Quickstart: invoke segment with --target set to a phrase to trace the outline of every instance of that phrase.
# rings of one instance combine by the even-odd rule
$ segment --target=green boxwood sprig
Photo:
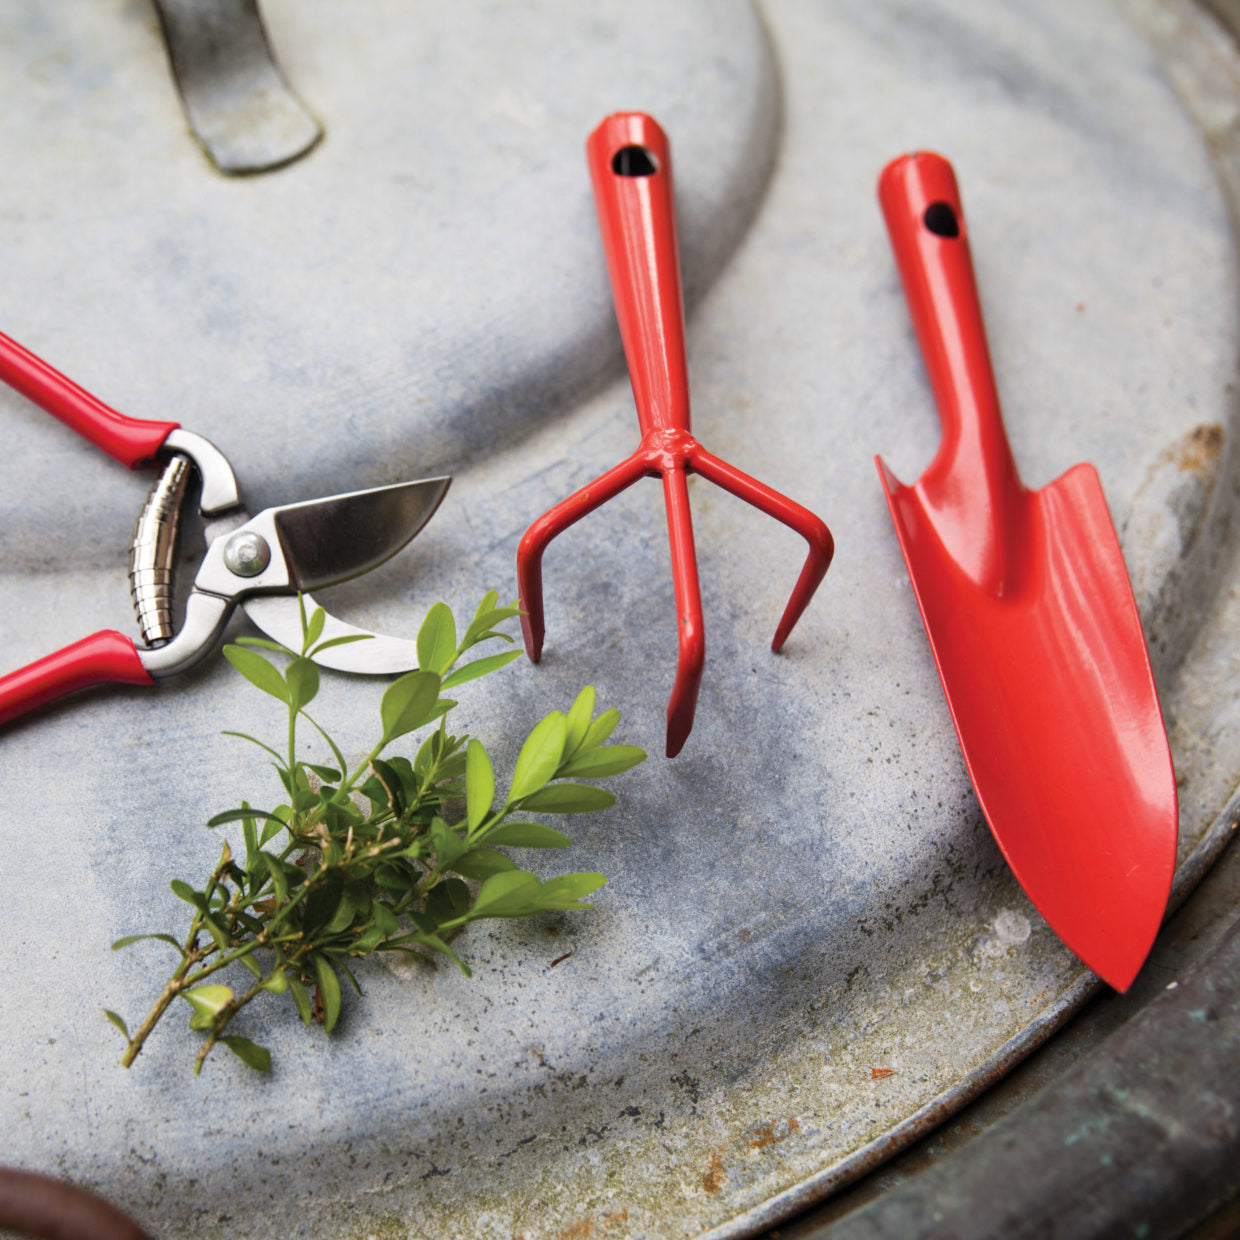
[[[333,1032],[343,1006],[342,976],[358,989],[350,963],[378,951],[447,956],[469,976],[470,970],[450,942],[470,921],[590,908],[584,898],[606,882],[600,873],[569,873],[546,879],[518,867],[505,850],[567,848],[570,837],[528,815],[589,813],[612,807],[615,795],[595,783],[638,765],[647,755],[635,746],[607,743],[621,716],[615,709],[595,714],[595,691],[586,686],[567,712],[552,711],[533,728],[520,749],[506,792],[500,795],[493,763],[481,740],[448,732],[447,718],[457,703],[444,693],[503,667],[521,652],[513,650],[460,662],[464,654],[486,641],[513,639],[496,628],[519,613],[489,592],[460,636],[452,612],[443,602],[431,606],[417,635],[418,668],[391,683],[380,699],[380,739],[363,759],[350,765],[328,733],[305,710],[320,689],[316,653],[353,637],[321,641],[324,612],[303,613],[303,644],[300,653],[263,639],[242,639],[223,653],[246,680],[287,706],[285,752],[243,733],[230,732],[269,754],[287,800],[268,811],[243,803],[208,820],[209,827],[240,823],[245,858],[241,860],[226,842],[218,863],[200,888],[175,878],[170,888],[194,910],[185,939],[162,933],[125,936],[112,944],[115,951],[143,940],[159,940],[176,950],[177,964],[150,1012],[133,1034],[115,1011],[104,1012],[127,1040],[122,1064],[131,1066],[152,1031],[178,997],[189,1005],[189,1028],[205,1035],[195,1058],[196,1073],[219,1042],[254,1070],[270,1070],[270,1052],[233,1029],[236,1016],[261,995],[287,996],[305,1023]],[[309,723],[331,759],[312,763],[298,753],[298,726]],[[411,757],[390,752],[393,742],[430,728]],[[234,981],[237,969],[247,972],[244,988]],[[234,965],[232,985],[219,977]]]

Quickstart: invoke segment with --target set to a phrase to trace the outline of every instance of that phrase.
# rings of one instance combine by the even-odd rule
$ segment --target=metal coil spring
[[[130,591],[143,640],[150,647],[162,645],[175,635],[173,616],[173,580],[182,506],[192,476],[192,468],[187,458],[175,456],[170,459],[150,492],[137,520],[130,549]]]

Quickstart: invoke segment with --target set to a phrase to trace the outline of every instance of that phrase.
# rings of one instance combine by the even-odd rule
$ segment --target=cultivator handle
[[[676,227],[670,143],[654,118],[637,112],[610,115],[594,130],[587,142],[587,159],[592,180],[600,230],[623,345],[642,433],[669,429],[689,431],[690,417],[683,306]]]

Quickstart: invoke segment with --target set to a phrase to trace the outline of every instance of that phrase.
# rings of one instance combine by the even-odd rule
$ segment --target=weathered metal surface
[[[371,970],[331,1043],[273,1013],[248,1029],[273,1049],[278,1070],[266,1081],[224,1063],[195,1081],[183,1032],[169,1028],[126,1075],[98,1006],[141,1007],[158,963],[106,949],[117,934],[171,928],[178,914],[165,880],[210,866],[219,840],[197,825],[223,804],[261,795],[265,773],[242,768],[221,726],[266,734],[273,720],[227,669],[207,669],[168,691],[100,696],[5,733],[0,840],[10,936],[0,981],[23,1000],[0,1008],[0,1111],[8,1159],[98,1188],[161,1236],[743,1235],[854,1175],[960,1105],[1056,1027],[1091,984],[1012,885],[973,802],[870,462],[878,447],[906,474],[933,452],[936,428],[872,192],[884,159],[911,146],[940,146],[967,178],[983,298],[1011,435],[1033,486],[1083,458],[1099,464],[1151,636],[1182,784],[1184,858],[1203,847],[1240,776],[1240,707],[1228,689],[1230,646],[1205,663],[1186,655],[1227,546],[1236,443],[1229,394],[1237,338],[1233,241],[1200,137],[1136,35],[1110,7],[945,0],[911,6],[774,4],[764,29],[743,4],[535,4],[502,19],[463,7],[368,1],[366,21],[307,0],[267,8],[302,89],[333,118],[331,142],[278,177],[229,182],[149,118],[167,76],[124,0],[65,16],[4,14],[0,70],[26,87],[28,107],[0,116],[0,144],[17,151],[0,192],[11,248],[0,321],[101,395],[137,414],[166,413],[271,460],[259,503],[441,469],[458,475],[441,513],[419,540],[416,578],[388,567],[338,590],[356,620],[395,634],[437,596],[463,607],[510,581],[517,540],[530,518],[622,452],[632,426],[580,144],[606,111],[639,106],[660,118],[675,145],[696,424],[729,459],[818,508],[837,534],[839,562],[783,657],[756,652],[801,554],[724,497],[692,489],[712,668],[686,752],[635,771],[613,816],[574,824],[573,864],[611,877],[591,916],[468,931],[475,980]],[[666,686],[632,684],[633,663],[666,666],[671,588],[648,585],[665,552],[656,489],[636,488],[548,557],[545,579],[554,638],[538,668],[522,666],[463,700],[469,724],[510,761],[512,736],[589,680],[626,711],[625,739],[658,746]],[[11,466],[0,495],[5,542],[0,621],[13,664],[52,645],[81,610],[125,615],[123,549],[139,497],[14,399],[2,399]],[[326,677],[320,715],[360,752],[376,707],[364,685]],[[114,778],[117,748],[134,755],[124,784]]]
[[[288,85],[274,59],[256,0],[154,0],[167,46],[170,64],[190,128],[213,165],[228,174],[253,174],[280,168],[309,152],[323,138],[322,126]]]
[[[1181,1236],[1231,1201],[1240,1188],[1240,928],[1234,905],[1240,865],[1232,864],[1231,903],[1208,951],[1201,951],[1182,933],[1177,947],[1192,961],[1186,969],[1167,970],[1171,953],[1160,953],[1150,962],[1160,975],[1155,995],[1143,994],[1143,1006],[1092,1051],[1005,1117],[972,1135],[964,1124],[953,1126],[968,1144],[950,1153],[950,1138],[941,1142],[938,1155],[841,1222],[801,1220],[778,1229],[782,1240],[918,1240],[951,1235],[955,1240],[999,1236]]]

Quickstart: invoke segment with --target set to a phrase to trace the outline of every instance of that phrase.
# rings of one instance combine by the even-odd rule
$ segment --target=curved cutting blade
[[[320,641],[349,636],[361,639],[327,649],[314,656],[314,662],[320,666],[351,673],[384,675],[401,673],[418,667],[416,641],[374,634],[340,620],[328,613]],[[269,595],[247,599],[243,605],[249,618],[270,637],[293,650],[302,649],[301,618],[297,598]],[[304,595],[308,615],[321,605],[311,595]]]
[[[275,528],[291,588],[306,595],[308,613],[319,605],[307,592],[342,582],[377,567],[405,547],[436,511],[451,482],[446,476],[386,486],[268,509],[260,517],[269,517]],[[350,672],[388,675],[418,666],[415,641],[373,634],[328,615],[319,641],[348,636],[366,639],[335,646],[314,657],[319,665]],[[252,621],[271,638],[297,651],[302,647],[301,607],[292,594],[259,594],[244,597],[240,603]]]
[[[373,569],[400,551],[423,527],[436,510],[448,488],[451,479],[440,477],[386,486],[267,509],[264,513],[272,518],[285,557],[291,588],[303,592],[337,584]]]

